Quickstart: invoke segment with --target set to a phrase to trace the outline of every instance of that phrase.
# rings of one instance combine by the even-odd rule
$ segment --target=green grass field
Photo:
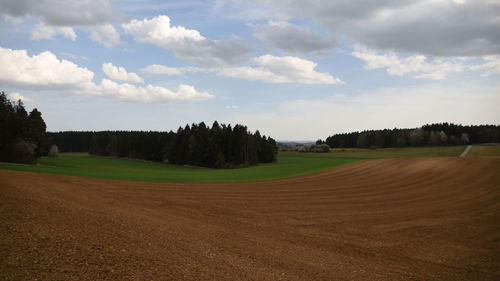
[[[467,155],[467,157],[500,157],[500,145],[476,145],[478,146],[473,146],[471,150]]]
[[[137,160],[91,156],[81,153],[64,153],[56,158],[43,157],[39,160],[39,164],[35,166],[30,165],[8,164],[4,163],[0,164],[0,169],[9,169],[26,171],[89,177],[134,180],[170,182],[231,182],[264,180],[289,177],[318,171],[356,161],[355,159],[343,159],[306,157],[306,155],[296,155],[288,154],[280,155],[278,163],[263,164],[246,168],[234,169],[214,169],[178,166]]]
[[[265,180],[290,177],[311,173],[362,160],[380,158],[422,157],[443,156],[457,156],[463,151],[464,146],[446,147],[397,148],[372,150],[356,149],[335,150],[329,153],[314,153],[280,152],[277,163],[259,165],[246,168],[222,170],[203,168],[179,166],[128,159],[92,156],[82,153],[63,153],[58,157],[54,158],[44,157],[40,159],[38,165],[27,165],[0,163],[0,169],[5,169],[98,178],[169,182],[232,182]]]

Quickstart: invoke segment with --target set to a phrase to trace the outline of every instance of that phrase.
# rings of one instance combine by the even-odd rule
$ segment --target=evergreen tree
[[[8,99],[4,92],[0,92],[0,161],[4,161],[33,164],[36,163],[36,159],[41,156],[46,155],[48,151],[48,143],[46,133],[46,126],[39,111],[35,109],[28,115],[21,100],[13,103]]]
[[[30,113],[28,117],[28,130],[27,137],[31,139],[36,145],[35,153],[37,158],[43,156],[47,155],[49,146],[46,131],[46,125],[42,117],[42,114],[35,107]]]
[[[165,162],[182,165],[191,165],[215,168],[231,168],[276,161],[277,149],[276,143],[271,137],[260,136],[259,131],[254,134],[248,132],[247,127],[240,125],[231,126],[214,122],[211,129],[203,123],[188,125],[181,127],[175,132],[112,131],[96,132],[69,132],[49,133],[52,145],[69,149],[73,148],[79,151],[86,148],[89,153],[93,155],[127,157],[159,162]]]
[[[325,141],[331,148],[356,147],[399,147],[411,145],[411,146],[434,145],[445,145],[487,143],[491,143],[500,142],[500,126],[496,125],[463,126],[450,123],[437,123],[433,124],[428,124],[416,129],[393,129],[377,130],[337,134],[328,137]]]
[[[10,121],[12,117],[13,113],[13,106],[9,99],[6,96],[4,92],[0,92],[0,152],[0,160],[4,161],[8,161],[10,154],[11,146],[13,142],[14,137],[11,131]]]

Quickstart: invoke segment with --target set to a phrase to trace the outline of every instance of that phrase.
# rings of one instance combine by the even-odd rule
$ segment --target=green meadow
[[[500,157],[500,145],[475,145],[467,155],[467,157]]]
[[[382,158],[419,157],[448,156],[458,156],[463,150],[465,146],[451,146],[449,147],[418,147],[379,149],[374,150],[362,149],[336,149],[329,153],[314,153],[280,152],[276,163],[266,164],[244,168],[234,169],[213,169],[173,165],[130,159],[92,156],[84,153],[62,153],[57,157],[43,157],[39,160],[38,165],[27,165],[4,163],[0,163],[0,169],[4,169],[97,178],[168,182],[233,182],[266,180],[291,177],[311,173],[362,160]]]

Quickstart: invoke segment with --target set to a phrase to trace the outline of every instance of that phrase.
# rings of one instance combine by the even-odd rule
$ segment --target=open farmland
[[[238,169],[213,169],[173,165],[130,159],[109,157],[91,156],[85,153],[63,153],[58,157],[42,157],[37,165],[24,165],[4,163],[0,163],[0,169],[6,169],[88,177],[133,180],[169,182],[238,182],[275,179],[301,175],[319,171],[365,159],[416,157],[459,156],[466,146],[441,146],[439,147],[413,147],[376,149],[372,150],[366,149],[336,149],[329,153],[314,153],[280,152],[276,163],[261,165]]]
[[[5,280],[500,280],[500,262],[500,158],[449,158],[382,159],[356,162],[318,173],[294,178],[260,182],[236,183],[162,183],[97,179],[4,170],[0,170],[0,253],[0,279]]]

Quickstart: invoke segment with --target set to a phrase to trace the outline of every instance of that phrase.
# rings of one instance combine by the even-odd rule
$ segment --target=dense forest
[[[14,103],[8,99],[4,92],[0,92],[0,161],[31,164],[36,163],[36,159],[47,154],[48,150],[48,143],[46,133],[46,125],[39,111],[35,108],[28,114],[20,100]]]
[[[410,129],[400,129],[368,130],[368,131],[337,134],[330,136],[324,141],[318,139],[317,144],[325,143],[332,148],[367,148],[417,146],[423,146],[430,145],[434,146],[445,145],[472,144],[485,143],[496,143],[500,142],[500,126],[492,125],[462,126],[450,123],[439,123],[437,124],[429,124],[425,125],[420,128]]]
[[[182,165],[190,165],[215,168],[231,168],[264,163],[275,162],[277,155],[277,146],[275,140],[269,137],[261,136],[259,132],[250,133],[246,127],[241,125],[232,126],[214,122],[211,128],[202,123],[181,127],[175,132],[133,131],[67,132],[48,133],[50,142],[58,146],[61,151],[82,152],[88,152],[94,155],[124,157]]]

